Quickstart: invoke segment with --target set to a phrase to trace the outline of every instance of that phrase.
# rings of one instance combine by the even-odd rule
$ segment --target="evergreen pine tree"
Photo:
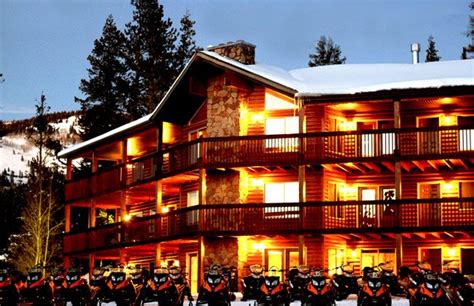
[[[469,20],[468,29],[466,33],[466,37],[470,38],[470,43],[462,49],[461,59],[467,59],[474,58],[474,17],[471,13],[469,16]],[[471,1],[469,7],[472,13],[474,10],[474,1]]]
[[[81,136],[83,140],[86,140],[106,132],[130,121],[130,116],[126,111],[126,106],[128,99],[129,92],[128,71],[125,61],[126,39],[125,35],[117,28],[111,15],[106,20],[101,37],[94,42],[94,47],[91,54],[87,57],[90,64],[88,71],[88,80],[84,79],[81,80],[80,89],[85,95],[85,99],[75,98],[76,102],[81,104],[82,114],[79,120],[79,124],[82,130]]]
[[[175,58],[175,68],[178,73],[183,69],[188,61],[193,55],[197,48],[195,43],[194,37],[196,33],[194,27],[195,21],[191,20],[189,12],[187,12],[183,17],[180,22],[180,33],[179,42],[176,53]]]
[[[340,46],[334,43],[330,37],[326,38],[325,36],[321,36],[318,42],[315,47],[316,50],[314,54],[309,54],[310,60],[308,64],[311,67],[338,64],[342,64],[346,62],[346,57],[342,57]]]
[[[428,47],[426,50],[426,55],[425,62],[432,62],[439,61],[441,57],[438,54],[438,50],[436,49],[435,42],[433,36],[430,35],[428,39]]]
[[[177,36],[176,29],[173,29],[171,18],[165,18],[163,6],[156,0],[132,0],[132,5],[134,5],[133,18],[133,22],[126,24],[126,34],[129,40],[128,57],[128,63],[131,70],[131,97],[128,105],[130,112],[136,116],[140,116],[152,112],[158,103],[164,95],[177,75],[176,66],[174,62],[176,49],[175,44]]]

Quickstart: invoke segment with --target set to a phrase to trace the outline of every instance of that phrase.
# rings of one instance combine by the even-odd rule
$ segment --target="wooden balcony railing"
[[[153,153],[97,173],[82,179],[71,181],[66,184],[66,199],[69,201],[111,191],[163,177],[198,168],[253,166],[292,165],[385,160],[406,160],[474,157],[474,128],[448,127],[431,128],[395,129],[363,131],[310,133],[305,134],[242,136],[198,139],[171,147],[161,152]]]
[[[264,235],[320,233],[396,232],[470,230],[474,230],[474,198],[450,198],[448,199],[431,199],[425,200],[415,199],[379,201],[323,202],[268,204],[229,204],[196,206],[178,210],[165,214],[133,219],[128,222],[117,223],[79,233],[72,233],[64,235],[64,252],[67,254],[163,241],[199,235]]]

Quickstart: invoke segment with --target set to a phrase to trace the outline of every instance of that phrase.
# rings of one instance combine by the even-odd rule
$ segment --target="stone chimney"
[[[252,44],[242,40],[237,40],[239,41],[225,43],[214,46],[208,47],[208,51],[214,52],[218,54],[240,62],[240,63],[248,65],[255,64],[255,50],[256,46]]]

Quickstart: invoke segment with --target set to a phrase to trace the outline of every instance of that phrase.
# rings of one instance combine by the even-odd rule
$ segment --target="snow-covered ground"
[[[353,306],[357,305],[357,296],[353,294],[348,297],[348,299],[341,301],[337,301],[336,304],[338,306]],[[409,305],[409,301],[405,298],[396,297],[392,297],[392,306],[407,306]],[[238,301],[234,301],[236,302],[231,302],[231,306],[253,306],[255,305],[253,301],[248,301],[244,302]],[[158,303],[147,303],[143,305],[146,306],[158,306]],[[299,306],[302,304],[299,302],[294,302],[289,305],[292,306]],[[116,304],[114,303],[106,303],[108,304],[103,303],[102,306],[112,306]],[[190,306],[188,301],[183,304],[186,306]],[[194,301],[192,305],[196,305]]]
[[[0,138],[0,172],[7,169],[7,173],[13,177],[15,181],[21,181],[26,182],[26,178],[29,170],[29,162],[38,154],[38,149],[29,141],[24,133],[20,133],[18,134],[10,134]],[[51,124],[57,131],[58,138],[63,146],[67,147],[79,141],[78,135],[79,129],[77,116],[71,116]]]

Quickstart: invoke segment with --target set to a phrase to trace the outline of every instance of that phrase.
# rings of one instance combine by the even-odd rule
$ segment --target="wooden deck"
[[[474,230],[474,216],[473,212],[474,198],[450,198],[448,199],[431,199],[427,200],[413,199],[381,201],[314,202],[303,203],[257,204],[227,204],[195,206],[176,210],[166,214],[159,214],[146,217],[138,217],[126,222],[117,223],[92,229],[79,233],[69,233],[64,236],[64,251],[65,255],[98,250],[150,243],[200,235],[276,235],[291,234],[372,233],[383,232],[400,233],[460,230],[465,231]]]
[[[308,164],[313,165],[361,162],[371,163],[376,162],[416,161],[456,159],[474,160],[474,129],[454,127],[395,129],[364,131],[307,133],[303,134],[246,136],[210,138],[201,138],[165,149],[92,174],[84,178],[68,181],[66,185],[66,201],[72,201],[110,192],[197,169],[267,166],[294,166]]]

